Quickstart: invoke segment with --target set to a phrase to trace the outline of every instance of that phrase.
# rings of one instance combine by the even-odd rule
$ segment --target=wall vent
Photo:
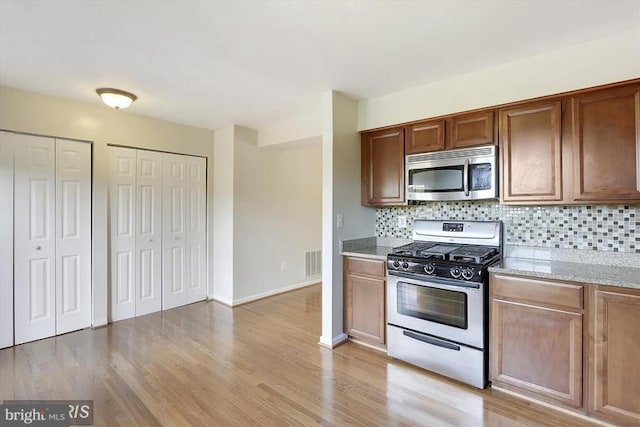
[[[309,251],[305,252],[305,276],[308,277],[316,275],[321,274],[322,270],[322,260],[321,249],[316,251]]]

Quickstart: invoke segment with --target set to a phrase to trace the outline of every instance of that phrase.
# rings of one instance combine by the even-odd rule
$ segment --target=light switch
[[[337,214],[337,228],[343,228],[344,224],[344,219],[342,214]]]

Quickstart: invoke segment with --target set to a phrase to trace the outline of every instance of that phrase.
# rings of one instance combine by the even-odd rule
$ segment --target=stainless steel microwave
[[[468,200],[493,199],[498,197],[497,153],[495,145],[490,145],[473,148],[450,150],[437,152],[406,155],[406,193],[408,201]]]

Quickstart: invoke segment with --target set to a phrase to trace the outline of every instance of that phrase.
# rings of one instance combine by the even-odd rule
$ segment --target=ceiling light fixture
[[[117,110],[121,109],[126,108],[133,102],[137,99],[137,96],[131,93],[117,89],[111,88],[99,88],[95,91],[101,98],[105,104]]]

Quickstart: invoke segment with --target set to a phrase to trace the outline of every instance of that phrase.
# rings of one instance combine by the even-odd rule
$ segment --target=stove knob
[[[461,271],[459,267],[452,267],[450,270],[450,274],[453,278],[457,279],[460,278],[461,274]]]
[[[407,262],[403,262],[402,264],[402,268],[406,270],[407,269],[409,268],[409,264]]]
[[[474,270],[470,268],[463,268],[461,274],[464,280],[470,280],[473,278],[474,274]]]
[[[433,263],[428,263],[424,268],[425,273],[429,274],[430,275],[434,273],[435,271],[435,264]]]
[[[393,268],[397,269],[400,268],[400,262],[396,260],[397,261],[393,261]]]

